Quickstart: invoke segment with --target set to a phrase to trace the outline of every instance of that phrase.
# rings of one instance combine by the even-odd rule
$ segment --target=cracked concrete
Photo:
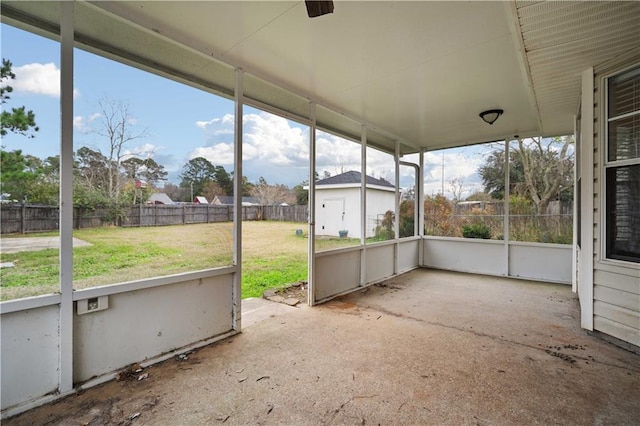
[[[108,383],[6,421],[7,425],[46,424],[318,424],[640,424],[640,356],[593,337],[579,328],[578,302],[567,286],[428,270],[419,270],[313,308],[271,304],[278,309],[270,312],[265,300],[247,302],[243,313],[244,333],[198,350],[183,359],[177,358],[145,369],[147,379]]]

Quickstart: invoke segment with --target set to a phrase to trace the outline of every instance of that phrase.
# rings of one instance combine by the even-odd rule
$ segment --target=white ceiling
[[[456,2],[336,1],[334,14],[308,19],[303,1],[161,2],[100,1],[76,4],[76,28],[80,41],[95,50],[107,49],[111,56],[174,76],[229,93],[233,86],[233,67],[242,67],[251,78],[246,95],[294,114],[306,116],[307,100],[312,100],[339,114],[324,114],[323,125],[352,135],[354,123],[346,124],[345,116],[372,126],[379,135],[377,144],[392,149],[394,139],[402,140],[404,152],[489,141],[515,135],[555,135],[573,132],[573,116],[578,109],[580,72],[640,45],[640,2]],[[58,3],[2,2],[45,21],[53,19]],[[492,127],[479,120],[479,112],[498,107],[506,112]]]

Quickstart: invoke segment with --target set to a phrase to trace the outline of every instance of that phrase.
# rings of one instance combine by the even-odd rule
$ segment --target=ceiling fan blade
[[[334,5],[332,0],[320,1],[305,0],[308,16],[311,18],[321,16],[329,13],[333,13],[334,9]]]

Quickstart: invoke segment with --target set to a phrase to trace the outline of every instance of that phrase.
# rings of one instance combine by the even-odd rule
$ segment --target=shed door
[[[344,215],[345,201],[343,197],[337,197],[333,198],[322,199],[321,209],[322,219],[320,233],[323,235],[338,236],[339,232],[338,231],[344,228]]]

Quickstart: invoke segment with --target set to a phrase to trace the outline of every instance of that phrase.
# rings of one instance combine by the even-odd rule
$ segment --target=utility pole
[[[441,195],[444,196],[444,152],[442,152],[442,164],[441,183]]]

